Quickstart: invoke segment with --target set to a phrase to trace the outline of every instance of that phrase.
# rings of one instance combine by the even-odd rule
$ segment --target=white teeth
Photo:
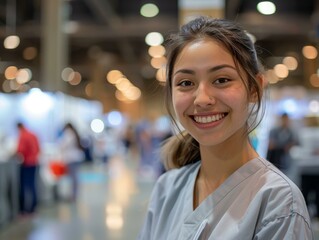
[[[216,114],[218,115],[208,116],[195,116],[194,118],[196,122],[201,123],[208,123],[220,120],[221,119],[224,117],[224,114]]]

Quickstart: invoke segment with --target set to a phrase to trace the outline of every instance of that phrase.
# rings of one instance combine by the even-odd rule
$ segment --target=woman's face
[[[248,101],[246,89],[234,62],[232,55],[220,44],[211,40],[200,40],[202,41],[189,43],[181,52],[177,58],[172,73],[172,96],[173,106],[177,117],[182,125],[201,145],[210,146],[221,144],[236,134],[245,130],[248,116]],[[247,76],[242,71],[241,76]]]

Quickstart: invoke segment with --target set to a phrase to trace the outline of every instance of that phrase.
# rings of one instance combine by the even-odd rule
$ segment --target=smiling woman
[[[160,177],[153,190],[144,226],[140,234],[140,240],[163,239],[283,239],[313,239],[310,219],[304,199],[298,187],[279,170],[265,159],[259,156],[251,145],[248,135],[258,124],[258,112],[262,110],[261,105],[265,80],[262,69],[259,63],[254,45],[244,30],[234,23],[226,20],[199,17],[184,25],[178,33],[171,36],[167,42],[168,57],[166,95],[167,108],[174,122],[180,123],[185,130],[168,140],[162,150],[162,156],[167,168],[173,168]]]
[[[205,38],[203,40],[192,42],[185,46],[176,60],[173,72],[172,85],[172,99],[175,112],[179,121],[197,141],[203,145],[216,145],[235,133],[240,129],[246,128],[246,121],[248,114],[248,100],[245,87],[231,55],[216,42]]]

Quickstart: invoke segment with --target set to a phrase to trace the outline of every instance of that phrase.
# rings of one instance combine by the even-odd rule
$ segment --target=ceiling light
[[[148,50],[149,55],[153,57],[160,57],[164,56],[166,51],[164,46],[160,45],[156,45],[158,46],[151,46]]]
[[[26,68],[23,68],[19,70],[18,71],[16,75],[16,80],[19,84],[23,84],[31,80],[32,76],[32,71],[30,69]]]
[[[147,3],[142,6],[140,10],[140,14],[145,17],[152,17],[156,16],[159,12],[159,11],[158,7],[154,4],[150,3]]]
[[[82,77],[80,73],[76,71],[74,72],[71,74],[70,73],[69,81],[68,81],[70,85],[74,85],[72,86],[76,85],[80,84],[80,83],[82,79]]]
[[[123,73],[121,71],[117,70],[112,70],[108,72],[106,76],[107,81],[112,84],[116,84],[119,79],[122,78],[123,78]]]
[[[296,70],[298,66],[298,62],[296,58],[291,56],[288,56],[283,59],[283,64],[287,66],[288,70]]]
[[[105,128],[104,122],[100,119],[93,119],[91,122],[90,126],[92,131],[95,133],[100,133],[104,131],[104,126]]]
[[[287,66],[283,64],[279,64],[275,65],[274,69],[275,73],[279,78],[283,79],[287,77],[289,73]]]
[[[167,59],[163,56],[162,57],[156,58],[152,58],[151,61],[151,66],[156,69],[160,69],[162,67],[167,63]]]
[[[63,69],[61,75],[61,76],[63,80],[64,81],[68,82],[70,80],[70,76],[74,71],[72,68],[68,67],[67,67]]]
[[[18,47],[20,43],[20,38],[16,35],[11,35],[7,37],[6,37],[4,41],[4,47],[7,49],[14,49]]]
[[[272,69],[270,69],[266,71],[266,78],[270,84],[274,84],[278,82],[279,80],[279,79],[274,70]]]
[[[145,39],[145,42],[150,46],[154,46],[161,45],[163,43],[164,39],[162,35],[163,34],[161,34],[157,32],[151,32],[149,33],[148,33]]]
[[[7,67],[4,73],[6,79],[11,80],[16,78],[16,75],[18,71],[18,68],[15,66],[11,66]]]
[[[303,56],[308,59],[315,59],[317,57],[318,53],[317,49],[313,46],[309,45],[308,46],[304,46],[302,50]]]
[[[274,14],[276,11],[276,7],[274,3],[269,1],[263,1],[257,4],[257,9],[261,14],[268,15]]]

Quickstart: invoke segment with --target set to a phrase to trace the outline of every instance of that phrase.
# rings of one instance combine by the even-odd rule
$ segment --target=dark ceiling
[[[143,71],[149,67],[149,57],[147,53],[148,48],[144,42],[147,32],[156,31],[166,34],[178,28],[178,0],[156,0],[148,1],[158,5],[161,14],[153,18],[146,19],[139,14],[139,8],[147,1],[143,0],[136,0],[132,1],[122,0],[70,0],[66,3],[69,4],[68,19],[78,23],[78,31],[68,34],[69,52],[69,65],[79,70],[83,75],[83,84],[90,81],[90,66],[89,50],[94,46],[102,51],[105,58],[109,60],[109,65],[106,71],[116,67],[124,69],[131,74],[130,77],[135,84],[143,89],[147,77]],[[264,16],[256,12],[257,0],[225,0],[225,17],[241,23],[246,29],[257,37],[257,45],[266,50],[261,51],[261,55],[265,60],[270,56],[283,55],[290,51],[298,51],[304,43],[318,44],[319,28],[319,0],[304,0],[274,1],[277,6],[277,14],[270,16]],[[0,0],[0,39],[1,43],[10,30],[7,23],[14,23],[16,32],[21,37],[21,44],[17,49],[9,51],[0,46],[0,84],[4,79],[2,72],[6,63],[13,62],[18,65],[26,64],[22,57],[22,50],[28,46],[36,46],[41,52],[41,25],[43,17],[41,11],[44,0]],[[41,83],[40,74],[40,53],[37,59],[27,63],[34,71],[34,78]],[[302,69],[296,74],[296,78],[300,79]]]

